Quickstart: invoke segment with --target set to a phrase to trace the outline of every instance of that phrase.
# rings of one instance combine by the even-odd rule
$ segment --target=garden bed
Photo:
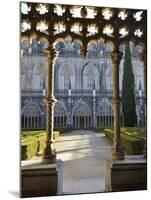
[[[46,137],[46,131],[23,131],[21,135],[21,159],[24,160],[28,160],[37,155],[37,153],[43,149],[44,149]],[[54,131],[54,138],[55,140],[58,136],[59,138],[59,133],[58,131]]]
[[[126,154],[131,155],[138,155],[143,153],[143,151],[145,140],[145,136],[144,129],[142,128],[133,128],[129,127],[131,128],[121,128],[121,142],[123,146],[126,153]],[[104,129],[104,132],[107,137],[112,141],[113,141],[113,139],[114,133],[113,128],[109,128],[111,129]]]

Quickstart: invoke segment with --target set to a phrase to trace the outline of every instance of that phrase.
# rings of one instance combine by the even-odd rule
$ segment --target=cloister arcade
[[[119,49],[120,44],[132,41],[136,44],[142,44],[144,49],[143,50],[141,58],[144,64],[144,84],[145,114],[146,112],[146,50],[147,48],[146,43],[147,33],[146,35],[147,22],[146,20],[147,16],[145,10],[126,9],[114,8],[105,8],[81,6],[47,4],[29,3],[21,3],[21,40],[31,40],[32,37],[35,37],[39,40],[44,40],[49,43],[45,52],[48,59],[48,93],[46,98],[47,116],[46,122],[47,136],[46,148],[44,152],[43,162],[48,163],[55,160],[55,152],[52,145],[53,141],[53,108],[56,101],[54,97],[54,65],[57,54],[56,50],[54,49],[54,45],[56,42],[63,41],[67,38],[69,38],[74,42],[78,42],[81,46],[81,54],[86,58],[88,51],[88,47],[90,43],[97,43],[102,38],[107,43],[111,43],[113,47],[113,50],[110,56],[113,64],[113,99],[114,121],[114,136],[115,138],[112,150],[112,155],[114,160],[124,159],[124,153],[121,148],[120,135],[120,108],[119,85],[119,66],[122,56],[122,54]],[[89,78],[91,79],[91,73]]]
[[[54,114],[55,112],[54,119],[54,127],[61,128],[67,127],[67,112],[63,105],[61,103],[57,102],[54,109]]]
[[[46,144],[42,154],[41,169],[50,171],[50,167],[57,173],[57,166],[54,136],[54,125],[65,126],[72,122],[74,127],[83,128],[87,128],[101,124],[105,126],[109,124],[114,128],[113,141],[110,160],[106,160],[106,185],[107,191],[121,191],[146,189],[147,153],[147,117],[147,65],[147,11],[139,9],[117,8],[112,8],[89,6],[75,5],[68,5],[22,2],[21,5],[21,41],[27,41],[31,42],[34,37],[38,41],[45,41],[46,43],[44,50],[45,57],[48,64],[47,81],[47,93],[44,99],[46,107]],[[93,44],[97,45],[101,40],[105,44],[110,44],[112,51],[108,53],[112,67],[112,71],[107,74],[111,74],[113,84],[112,89],[112,105],[108,100],[100,99],[100,103],[96,100],[98,84],[98,77],[97,70],[94,66],[93,70],[87,66],[83,72],[84,78],[84,83],[88,85],[93,95],[91,99],[87,97],[89,103],[85,104],[84,100],[79,102],[76,106],[72,108],[72,93],[76,91],[72,90],[73,78],[74,69],[67,70],[63,67],[60,72],[66,76],[62,88],[69,89],[64,92],[68,97],[66,103],[68,106],[66,110],[63,104],[57,101],[54,95],[54,78],[55,64],[59,53],[55,45],[60,42],[64,43],[67,39],[72,43],[67,45],[76,44],[80,45],[79,53],[84,59],[88,58],[90,45]],[[121,45],[130,43],[131,41],[135,46],[140,45],[142,48],[138,56],[143,65],[144,87],[144,95],[143,100],[144,104],[145,124],[145,132],[146,138],[142,157],[137,158],[132,156],[128,158],[122,145],[120,128],[123,120],[121,114],[121,99],[119,87],[120,85],[119,77],[120,65],[123,55],[123,53],[120,48]],[[38,123],[37,120],[32,118],[32,114],[22,112],[25,117],[25,126],[26,124],[26,118],[30,119],[28,123],[34,127],[34,122]],[[46,195],[51,195],[46,183],[44,180],[42,186]],[[39,116],[40,110],[36,107],[32,112]],[[53,180],[57,186],[58,182],[49,174],[49,180]],[[69,107],[73,109],[72,112],[67,111]],[[21,55],[24,55],[24,50],[21,50]],[[70,122],[68,115],[72,116]],[[42,174],[42,176],[46,178],[46,174]],[[53,188],[52,194],[56,193]],[[81,92],[83,97],[86,94]],[[35,167],[35,172],[38,172]],[[51,184],[51,187],[55,185]],[[71,79],[69,78],[70,73]],[[41,184],[41,179],[39,183]]]
[[[91,128],[92,126],[92,113],[89,107],[81,101],[82,102],[78,102],[77,105],[76,104],[73,110],[73,127],[76,128]]]
[[[37,129],[41,127],[41,111],[37,104],[36,103],[32,101],[29,102],[29,103],[25,105],[22,111],[22,115],[21,124],[23,129],[29,128],[27,129],[33,129],[37,128]]]

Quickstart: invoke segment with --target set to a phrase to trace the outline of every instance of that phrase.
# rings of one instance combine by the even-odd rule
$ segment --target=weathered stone
[[[43,164],[42,165],[40,161],[24,161],[21,168],[21,197],[25,198],[26,197],[32,197],[51,196],[63,193],[62,192],[62,166],[61,161],[58,161],[54,164],[46,164],[48,165]]]
[[[63,42],[63,47],[59,47],[59,55],[54,64],[54,95],[58,101],[54,106],[54,128],[62,127],[85,128],[90,128],[98,126],[113,126],[113,120],[111,116],[113,116],[112,105],[113,77],[112,68],[112,60],[108,55],[112,50],[112,46],[101,43],[97,46],[97,50],[92,46],[91,46],[90,58],[84,59],[79,55],[80,47],[74,48],[75,44],[73,44],[69,41]],[[37,42],[33,40],[31,45],[33,45],[31,53],[25,52],[21,62],[21,87],[22,103],[21,107],[22,113],[22,128],[45,128],[46,115],[43,92],[44,87],[48,92],[48,67],[49,63],[43,52],[43,48],[36,46]],[[143,72],[143,66],[138,57],[138,52],[134,53],[134,49],[133,45],[130,45],[132,50],[132,59],[135,78],[137,106],[138,125],[143,123],[143,112],[141,113],[140,108],[143,111],[143,99],[140,100],[138,95],[139,83],[142,88],[142,92],[144,91]],[[121,96],[122,87],[123,67],[124,57],[122,57],[119,68],[119,91]],[[87,116],[81,115],[77,112],[82,103],[82,106],[84,103]],[[35,123],[34,127],[31,125],[34,123],[28,123],[31,109],[32,109],[32,117],[34,114]],[[98,52],[102,52],[102,56],[94,55]],[[82,118],[91,116],[90,122],[86,119]],[[37,115],[41,117],[38,123],[36,117]],[[31,103],[34,102],[33,106],[29,108],[29,103]],[[81,119],[74,119],[77,114]],[[114,53],[114,60],[116,59],[116,55]],[[78,120],[83,122],[78,124]],[[120,110],[120,114],[122,117],[122,113]],[[124,47],[121,51],[124,52]],[[98,46],[102,44],[102,47]]]
[[[126,155],[125,160],[117,160],[115,161],[111,160],[107,160],[106,163],[106,178],[105,182],[106,192],[117,191],[125,191],[142,190],[146,190],[147,188],[147,164],[145,159],[143,159],[143,156],[127,156]]]

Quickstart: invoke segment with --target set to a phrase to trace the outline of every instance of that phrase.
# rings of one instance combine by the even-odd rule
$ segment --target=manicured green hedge
[[[44,149],[46,137],[46,131],[23,131],[21,137],[21,159],[24,160],[28,160],[35,156],[36,156],[37,153],[43,149]],[[54,138],[55,140],[58,136],[59,138],[59,133],[60,132],[56,131],[54,133]]]
[[[38,142],[32,141],[32,142],[24,144],[21,146],[21,159],[23,160],[27,160],[31,158],[36,155],[38,148]]]
[[[67,133],[73,130],[72,128],[68,127],[64,128],[56,128],[55,131],[59,131],[61,135],[62,132],[63,133]]]
[[[54,140],[58,138],[60,136],[60,132],[58,131],[54,131],[53,138]]]
[[[94,131],[97,132],[104,132],[104,129],[107,127],[102,127],[99,126],[95,127]]]
[[[140,131],[140,135],[139,132],[139,128],[133,135],[133,130],[130,128],[126,130],[126,128],[121,128],[121,141],[124,148],[127,154],[132,155],[136,155],[141,154],[143,153],[144,141],[145,141],[144,134],[144,130]],[[112,141],[113,139],[114,134],[113,129],[104,129],[104,132],[107,137]]]

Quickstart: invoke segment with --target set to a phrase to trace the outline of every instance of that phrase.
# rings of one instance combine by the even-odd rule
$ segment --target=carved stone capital
[[[119,51],[113,51],[111,54],[112,63],[115,65],[119,65],[123,55],[123,53]]]

